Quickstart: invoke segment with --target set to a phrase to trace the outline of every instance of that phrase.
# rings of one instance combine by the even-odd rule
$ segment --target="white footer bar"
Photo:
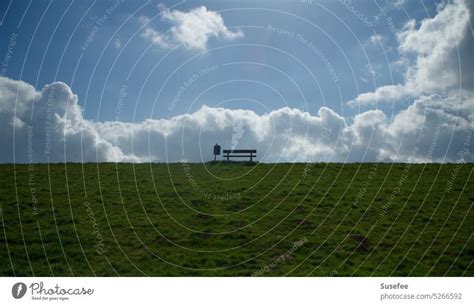
[[[21,278],[5,277],[0,279],[0,305],[49,305],[54,304],[69,305],[100,304],[104,305],[142,303],[158,305],[234,305],[238,306],[257,305],[330,305],[334,304],[349,305],[474,305],[473,293],[474,278],[352,278],[335,277],[331,278],[195,278],[188,277],[174,278],[95,278],[91,277],[75,278]]]

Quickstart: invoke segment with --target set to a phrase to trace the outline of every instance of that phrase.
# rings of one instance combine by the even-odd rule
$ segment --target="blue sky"
[[[393,65],[399,58],[390,27],[401,28],[408,18],[422,19],[435,13],[435,5],[426,1],[424,8],[418,1],[408,1],[403,8],[381,1],[358,1],[355,9],[361,14],[356,16],[353,9],[335,1],[212,1],[162,2],[168,7],[185,12],[204,4],[210,10],[220,12],[227,27],[232,30],[238,28],[244,33],[244,37],[230,41],[209,38],[206,51],[178,48],[168,55],[169,50],[155,46],[140,36],[142,25],[139,20],[140,15],[152,18],[150,24],[163,34],[173,25],[160,19],[156,1],[124,1],[109,15],[106,10],[116,6],[116,1],[13,1],[2,26],[2,41],[7,41],[12,33],[17,33],[20,38],[6,76],[23,80],[39,88],[54,81],[62,81],[68,84],[78,96],[86,118],[96,121],[113,121],[120,91],[126,85],[127,95],[119,120],[140,121],[146,118],[164,118],[198,109],[203,104],[214,106],[228,99],[237,99],[225,105],[231,108],[246,108],[261,113],[266,111],[259,103],[272,110],[286,105],[315,113],[324,104],[349,118],[360,110],[346,107],[343,103],[352,99],[362,92],[370,91],[381,85],[402,82],[402,71]],[[180,86],[201,69],[218,65],[218,69],[198,80],[188,88],[171,112],[169,106]],[[390,50],[385,54],[380,45],[367,43],[375,32],[384,36],[383,47]],[[220,82],[225,83],[206,92],[192,105],[193,100],[205,89]],[[10,1],[2,1],[0,11],[5,13]],[[224,65],[233,62],[255,62],[263,65],[242,64]],[[108,18],[98,26],[98,21],[105,13]],[[174,70],[184,61],[189,61],[177,71]],[[370,68],[375,72],[375,76],[370,74]],[[305,40],[313,47],[305,46]],[[385,9],[385,20],[381,8]],[[336,74],[338,82],[333,81]]]
[[[82,152],[71,160],[83,160],[88,155],[92,160],[161,161],[169,157],[163,152],[169,149],[184,152],[184,144],[191,145],[188,153],[173,160],[207,160],[210,156],[206,146],[218,140],[229,146],[237,125],[247,131],[240,143],[273,153],[262,159],[270,161],[367,161],[372,160],[458,161],[459,151],[472,146],[465,140],[473,126],[473,81],[468,72],[474,67],[468,51],[473,50],[471,0],[421,1],[352,1],[348,0],[264,1],[53,1],[6,0],[0,3],[0,53],[2,61],[0,114],[7,121],[0,143],[14,147],[20,144],[11,139],[28,135],[27,129],[42,120],[35,132],[39,147],[46,146],[44,120],[62,132],[57,137],[59,152],[70,141],[72,147]],[[58,91],[63,95],[53,97],[57,119],[34,113],[34,105],[45,106],[48,102],[48,95]],[[160,143],[156,153],[149,150],[151,139]],[[11,153],[0,161],[12,161],[16,153]],[[411,154],[413,147],[422,148],[421,153]],[[84,137],[90,140],[91,148],[85,148]],[[437,131],[442,125],[446,132],[441,137]],[[332,131],[327,140],[324,134],[328,127]],[[32,159],[44,162],[45,156]],[[56,159],[70,160],[60,154]],[[284,145],[290,138],[291,148]],[[464,158],[473,159],[470,152]]]

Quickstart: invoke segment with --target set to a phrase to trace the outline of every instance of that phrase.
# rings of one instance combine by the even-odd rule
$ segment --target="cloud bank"
[[[266,162],[312,162],[321,161],[344,162],[351,161],[456,162],[473,160],[471,140],[473,120],[473,99],[446,100],[438,95],[424,96],[390,120],[381,110],[369,110],[354,117],[351,123],[331,109],[322,106],[316,116],[298,109],[282,108],[263,115],[247,110],[202,107],[196,112],[165,119],[150,119],[140,122],[93,122],[83,118],[77,97],[65,83],[55,82],[38,91],[32,86],[24,82],[0,77],[0,112],[1,146],[0,163],[51,162],[170,162],[185,161],[198,162],[212,160],[212,146],[217,142],[225,148],[257,148],[259,160]]]

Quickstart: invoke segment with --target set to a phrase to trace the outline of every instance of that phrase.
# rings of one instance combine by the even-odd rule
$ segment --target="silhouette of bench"
[[[250,162],[252,162],[253,158],[256,157],[257,150],[223,150],[224,157],[225,157],[228,162],[231,157],[244,158],[250,158]]]

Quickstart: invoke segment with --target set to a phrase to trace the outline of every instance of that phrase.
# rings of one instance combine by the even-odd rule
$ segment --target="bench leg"
[[[252,160],[253,156],[251,154],[250,158],[250,162],[252,162]]]
[[[227,161],[229,161],[229,154],[227,154]]]

